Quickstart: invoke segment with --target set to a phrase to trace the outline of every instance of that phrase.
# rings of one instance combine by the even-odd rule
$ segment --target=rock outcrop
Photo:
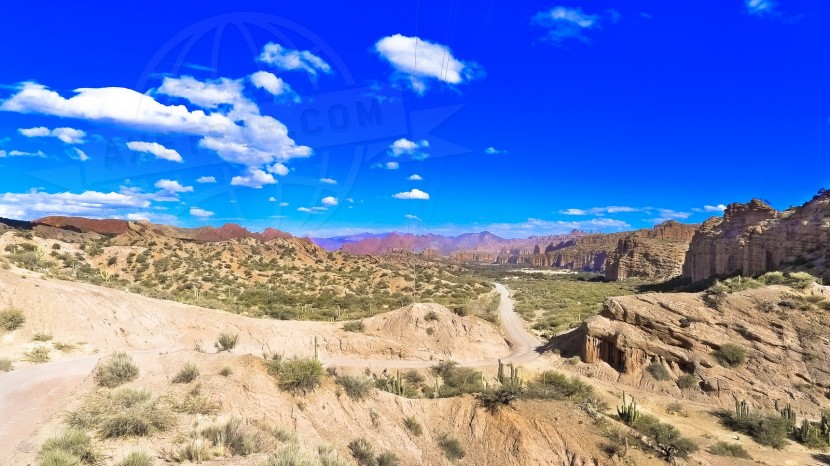
[[[622,280],[634,278],[656,279],[671,278],[681,274],[686,253],[693,236],[699,225],[685,224],[670,220],[656,226],[652,229],[644,229],[636,231],[620,239],[615,250],[610,253],[605,264],[605,277],[609,280]]]
[[[713,217],[703,224],[693,238],[688,250],[683,268],[683,277],[696,281],[715,276],[722,276],[740,273],[749,276],[772,270],[801,270],[830,279],[827,268],[830,261],[830,192],[823,192],[802,206],[784,211],[777,211],[762,201],[755,199],[746,204],[735,203],[728,206],[722,218]]]

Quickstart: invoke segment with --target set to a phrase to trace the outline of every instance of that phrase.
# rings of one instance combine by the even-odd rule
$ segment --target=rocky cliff
[[[650,279],[675,277],[681,274],[686,253],[693,236],[699,225],[684,224],[670,220],[656,226],[652,229],[644,229],[633,232],[620,239],[615,250],[610,253],[605,264],[605,277],[609,280],[622,280],[634,278],[645,278]]]
[[[753,275],[776,269],[789,270],[801,270],[830,279],[828,268],[830,261],[830,192],[822,192],[804,205],[784,211],[777,211],[762,201],[755,199],[746,204],[737,203],[728,205],[722,218],[715,217],[706,221],[692,239],[683,268],[683,277],[696,281],[711,277],[734,274]]]

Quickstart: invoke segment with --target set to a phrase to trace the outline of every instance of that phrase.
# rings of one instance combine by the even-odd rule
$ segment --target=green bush
[[[348,447],[353,458],[354,458],[358,465],[363,466],[377,466],[377,461],[375,457],[373,446],[364,438],[356,438],[348,444]]]
[[[226,351],[230,351],[238,344],[239,335],[223,332],[218,338],[215,344],[215,346],[219,352]]]
[[[724,425],[731,430],[742,433],[751,437],[759,444],[769,446],[773,448],[780,449],[784,448],[787,444],[787,438],[791,430],[790,422],[778,415],[762,416],[755,415],[743,417],[737,417],[734,413],[726,412],[721,412],[720,416]]]
[[[37,346],[29,351],[24,353],[24,360],[35,363],[44,363],[50,361],[50,349],[45,346]]]
[[[43,342],[49,341],[52,340],[53,336],[51,334],[38,332],[38,333],[33,334],[32,341]]]
[[[421,436],[423,433],[423,429],[421,425],[415,417],[412,416],[404,419],[404,424],[406,428],[416,436]]]
[[[13,364],[11,360],[6,358],[0,358],[0,372],[8,372],[13,370]]]
[[[228,377],[233,373],[232,369],[228,366],[225,366],[220,370],[219,375],[223,376],[224,377]]]
[[[377,466],[398,466],[400,463],[398,456],[391,452],[387,451],[378,455],[376,462]]]
[[[742,347],[734,344],[728,343],[723,345],[717,350],[712,353],[713,357],[724,367],[733,368],[742,364],[746,361],[747,351]]]
[[[482,381],[481,374],[472,368],[460,367],[457,362],[451,361],[443,361],[431,368],[432,373],[441,378],[441,384],[439,388],[439,397],[453,397],[468,393],[481,393],[484,388]],[[431,395],[432,388],[428,387],[430,391],[427,395]]]
[[[245,456],[262,451],[265,444],[264,440],[259,432],[248,427],[239,420],[233,419],[223,424],[211,426],[204,429],[201,434],[215,445],[222,446],[233,455]]]
[[[189,383],[196,379],[200,373],[198,368],[195,364],[191,363],[186,363],[172,379],[172,383]]]
[[[669,424],[656,422],[643,425],[635,424],[635,428],[643,434],[649,437],[656,443],[666,459],[670,460],[676,457],[686,458],[698,449],[696,444],[687,438],[681,436],[679,431],[673,426]]]
[[[699,385],[698,379],[695,375],[691,374],[683,374],[677,379],[676,383],[679,388],[684,390],[693,388]]]
[[[66,465],[95,464],[100,461],[100,455],[93,449],[91,437],[81,430],[75,429],[67,429],[59,435],[46,440],[41,447],[39,455],[39,464],[45,466],[62,466]]]
[[[661,381],[665,381],[670,380],[671,376],[667,370],[663,365],[658,362],[654,362],[647,366],[647,370],[655,380]]]
[[[439,445],[447,458],[451,461],[456,461],[462,459],[466,454],[464,449],[456,438],[448,434],[445,434],[439,440]]]
[[[113,388],[136,379],[139,374],[139,369],[128,354],[121,352],[115,352],[110,356],[99,364],[95,372],[94,379],[99,386],[109,388]]]
[[[365,327],[362,321],[352,321],[346,322],[343,326],[343,330],[350,332],[357,332],[359,333],[364,331]]]
[[[520,398],[526,392],[520,383],[510,383],[501,384],[499,387],[487,389],[478,395],[480,403],[487,409],[494,411],[503,406],[507,406]]]
[[[528,384],[527,396],[531,398],[565,400],[570,400],[579,403],[591,400],[595,397],[593,388],[575,376],[570,378],[559,372],[550,370],[542,373],[533,381]]]
[[[143,452],[137,451],[133,451],[126,456],[122,462],[120,466],[152,466],[152,458],[147,454]]]
[[[739,444],[735,443],[729,443],[720,441],[710,446],[708,451],[713,455],[729,457],[749,459],[751,458],[747,451]]]
[[[103,438],[119,438],[133,436],[147,436],[157,432],[166,431],[174,425],[175,421],[168,406],[164,406],[160,400],[154,399],[149,391],[123,388],[113,392],[105,391],[99,391],[90,395],[79,409],[70,413],[67,418],[67,423],[72,427],[86,430],[97,429]]]
[[[336,377],[336,383],[341,386],[349,397],[355,400],[361,400],[367,397],[372,391],[374,384],[372,380],[365,377],[346,375]]]
[[[7,331],[13,331],[19,329],[25,322],[25,317],[21,311],[13,308],[0,312],[0,329]]]
[[[269,370],[276,375],[279,387],[284,390],[294,393],[306,393],[315,389],[321,384],[323,376],[325,372],[322,364],[319,360],[312,358],[307,359],[295,359],[284,361],[276,361]]]

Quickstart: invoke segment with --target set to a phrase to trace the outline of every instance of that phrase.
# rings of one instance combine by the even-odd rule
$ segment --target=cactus
[[[433,397],[435,399],[439,398],[440,387],[441,387],[440,377],[436,377],[434,384]]]
[[[797,441],[801,443],[805,443],[812,437],[817,433],[813,424],[806,419],[804,419],[800,427],[793,428],[793,435]]]
[[[498,361],[498,369],[497,378],[499,382],[503,384],[504,382],[504,365],[500,359]]]
[[[749,417],[749,406],[745,400],[741,400],[740,403],[736,398],[736,418],[741,419]]]
[[[821,419],[819,424],[820,432],[823,438],[830,444],[830,413],[824,411],[821,415]]]
[[[388,391],[398,396],[403,397],[405,393],[405,385],[404,381],[401,376],[399,369],[396,373],[396,376],[388,380],[387,381],[387,385]]]
[[[791,426],[795,426],[797,421],[796,413],[791,404],[787,402],[787,405],[779,411],[782,417],[782,418],[786,419]]]
[[[314,341],[314,359],[319,361],[319,351],[318,342],[318,338],[315,334]]]
[[[627,425],[632,425],[640,418],[640,413],[637,407],[636,403],[632,397],[630,405],[626,403],[626,394],[627,393],[623,392],[622,397],[622,406],[617,408],[618,417]]]

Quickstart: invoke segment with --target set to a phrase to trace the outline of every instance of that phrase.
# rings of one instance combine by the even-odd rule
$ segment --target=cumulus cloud
[[[321,201],[322,204],[326,206],[334,206],[338,205],[338,199],[334,197],[330,196],[326,197],[324,197]]]
[[[280,70],[290,71],[297,70],[303,71],[313,78],[317,78],[318,72],[327,73],[331,73],[331,66],[321,58],[308,51],[300,51],[286,48],[280,44],[274,43],[268,43],[264,47],[259,60]]]
[[[278,205],[281,207],[285,207],[289,206],[289,203],[287,202],[282,202]]]
[[[320,181],[321,182],[325,184],[329,184],[333,185],[337,184],[337,181],[335,179],[329,178],[321,178]]]
[[[396,73],[396,78],[402,78],[406,79],[411,89],[421,96],[428,88],[430,81],[436,81],[450,85],[456,85],[468,82],[482,75],[482,69],[473,62],[467,62],[456,59],[449,47],[422,39],[418,37],[410,37],[399,34],[381,38],[375,45],[375,51],[392,66]]]
[[[541,235],[562,234],[567,233],[573,230],[590,231],[623,231],[631,228],[631,225],[623,221],[606,218],[599,218],[576,221],[551,221],[534,218],[530,218],[526,221],[517,223],[495,223],[487,226],[486,229],[494,234],[505,237],[525,237],[535,235]]]
[[[420,181],[424,179],[419,175],[417,174],[411,174],[407,179],[411,181]]]
[[[168,192],[173,193],[178,193],[193,192],[193,186],[185,186],[181,185],[177,180],[162,179],[157,181],[154,185],[155,187]]]
[[[67,127],[62,127],[51,129],[44,127],[35,127],[26,129],[22,128],[18,130],[23,136],[30,137],[54,137],[67,144],[80,144],[84,143],[85,132],[78,129]]]
[[[0,150],[0,158],[9,157],[47,157],[43,152],[39,150],[36,152],[28,152],[17,150],[6,151],[4,150]]]
[[[260,115],[258,107],[236,92],[235,81],[228,80],[211,83],[200,83],[193,78],[181,79],[169,82],[165,91],[187,100],[192,103],[215,111],[207,113],[203,110],[190,110],[183,105],[165,105],[155,100],[153,96],[142,94],[130,89],[116,87],[91,89],[87,88],[76,89],[74,97],[66,98],[40,84],[30,82],[22,84],[16,93],[0,104],[0,110],[28,113],[36,113],[120,124],[136,130],[149,130],[202,136],[199,146],[214,151],[225,161],[257,168],[275,162],[282,162],[299,157],[309,157],[313,152],[310,147],[297,145],[288,135],[288,129],[279,121],[269,116]]]
[[[581,216],[590,215],[598,215],[622,213],[638,212],[644,209],[625,206],[607,206],[605,207],[597,207],[586,209],[571,208],[559,211],[560,214],[567,215]]]
[[[215,183],[217,182],[215,177],[213,176],[202,176],[195,181],[198,183],[203,183],[201,184],[210,183]]]
[[[263,89],[275,96],[290,95],[296,95],[287,83],[272,73],[265,71],[259,71],[250,75],[251,82],[259,89]]]
[[[412,200],[426,200],[430,199],[429,194],[423,191],[416,189],[412,189],[411,191],[398,193],[392,196],[397,199]]]
[[[128,148],[134,151],[139,152],[152,154],[157,158],[175,162],[183,162],[181,155],[175,150],[167,148],[158,143],[152,142],[131,141],[126,144]]]
[[[203,218],[210,217],[214,215],[215,213],[211,211],[206,210],[196,207],[191,207],[189,211],[190,215]]]
[[[276,184],[277,180],[270,174],[258,169],[250,169],[246,175],[238,176],[234,176],[231,181],[231,185],[247,187],[256,189],[260,189],[265,185]]]
[[[413,220],[416,221],[420,221],[420,218],[414,215],[410,214],[406,214],[403,216],[407,219]]]
[[[560,6],[556,6],[548,10],[538,12],[533,18],[532,23],[547,29],[547,34],[546,39],[554,43],[560,43],[565,40],[572,38],[586,42],[589,40],[584,35],[585,31],[600,27],[600,19],[599,15],[593,15],[584,13],[580,8],[573,8]]]
[[[777,5],[776,1],[770,0],[746,0],[745,3],[748,13],[755,15],[761,15],[770,14],[774,12]]]
[[[296,209],[298,210],[296,211],[307,213],[315,213],[317,212],[313,210],[310,208],[304,207],[300,207]]]
[[[424,160],[429,156],[426,151],[429,147],[429,141],[425,140],[417,141],[412,141],[405,138],[400,138],[392,143],[386,152],[393,157],[399,157],[403,155],[408,155],[415,160]]]
[[[490,155],[494,155],[505,154],[509,153],[507,152],[509,151],[496,149],[497,148],[490,146],[492,147],[489,147],[484,150],[485,154]]]
[[[657,209],[658,213],[658,217],[651,219],[652,222],[657,223],[661,223],[668,220],[681,220],[686,219],[692,215],[688,212],[677,211],[670,209]]]
[[[386,162],[383,167],[389,170],[397,170],[400,166],[398,162],[390,161],[391,162]]]
[[[107,218],[120,217],[125,210],[142,209],[149,207],[151,203],[145,195],[137,191],[107,192],[87,191],[80,193],[63,192],[59,193],[46,193],[36,188],[24,193],[8,193],[0,194],[0,216],[29,220],[50,215],[72,215],[99,218]]]
[[[276,202],[276,198],[274,197],[269,197],[268,201],[271,202]]]

